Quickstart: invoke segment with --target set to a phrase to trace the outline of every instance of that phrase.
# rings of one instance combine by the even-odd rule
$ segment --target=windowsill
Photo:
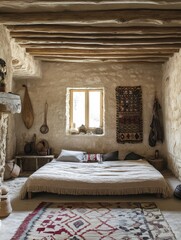
[[[97,136],[98,137],[106,135],[104,133],[102,134],[97,134],[91,133],[81,134],[83,133],[75,134],[67,133],[66,136],[76,136],[80,137],[81,136],[85,137],[89,136],[87,137],[91,136],[95,136],[93,137]]]

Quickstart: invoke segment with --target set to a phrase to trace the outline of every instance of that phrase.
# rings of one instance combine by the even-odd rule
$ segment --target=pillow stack
[[[65,150],[63,149],[60,154],[56,160],[58,161],[69,162],[88,162],[86,163],[93,162],[97,162],[101,163],[103,161],[115,161],[119,160],[119,156],[118,158],[119,153],[118,151],[110,152],[105,154],[99,153],[87,153],[83,151],[79,151]]]

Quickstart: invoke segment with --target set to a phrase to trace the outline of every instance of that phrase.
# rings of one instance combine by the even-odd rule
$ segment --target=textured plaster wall
[[[13,68],[12,63],[16,57],[16,60],[21,59],[22,64],[18,65],[19,66],[14,66],[14,70],[17,69],[14,73],[15,77],[18,70],[22,74],[21,76],[26,74],[26,76],[32,75],[37,78],[37,77],[41,76],[41,65],[38,61],[34,61],[34,59],[24,52],[26,50],[21,49],[17,44],[13,44],[8,31],[7,28],[0,24],[0,58],[4,59],[6,63],[7,73],[5,80],[6,87],[5,92],[15,92],[14,88],[13,73]],[[0,173],[3,173],[3,168],[5,161],[14,158],[16,150],[16,142],[15,121],[14,114],[6,114],[0,112]]]
[[[181,74],[181,49],[180,52],[176,54],[164,65],[163,70],[163,99],[164,113],[165,125],[165,129],[167,129],[165,137],[166,139],[166,145],[168,162],[169,166],[175,174],[177,176],[181,179],[181,80],[180,82]]]
[[[5,79],[6,87],[6,92],[8,92],[12,90],[12,61],[11,54],[10,41],[10,37],[7,29],[2,25],[0,25],[0,58],[1,58],[6,61],[7,74]]]
[[[1,57],[4,61],[5,60],[7,67],[7,75],[5,79],[6,87],[6,92],[11,91],[12,87],[12,74],[11,55],[10,42],[9,35],[5,27],[1,25],[0,26],[0,59]],[[14,145],[14,141],[15,142],[12,136],[13,131],[10,128],[8,131],[8,121],[11,121],[8,115],[3,113],[0,113],[0,173],[4,172],[3,171],[3,167],[5,163],[5,161],[7,157],[7,147],[9,143],[8,144],[8,139],[12,140],[11,141],[11,144]],[[9,138],[8,136],[9,134]]]
[[[25,48],[21,47],[15,40],[16,39],[11,39],[10,45],[11,45],[12,54],[13,72],[13,79],[19,79],[24,77],[25,75],[27,79],[28,78],[39,78],[41,75],[41,62],[37,60],[35,60],[28,52],[27,54]]]
[[[42,63],[42,79],[29,81],[23,80],[17,81],[16,88],[17,92],[21,95],[23,100],[24,90],[21,83],[27,83],[28,88],[34,111],[34,123],[31,129],[26,129],[22,120],[21,115],[16,115],[17,154],[23,151],[25,143],[32,140],[34,133],[37,137],[37,142],[42,139],[48,140],[49,144],[53,149],[54,153],[58,154],[63,149],[69,149],[84,150],[90,152],[106,152],[115,150],[119,150],[120,158],[123,158],[127,152],[132,151],[148,156],[153,155],[156,148],[163,152],[163,145],[159,144],[154,148],[150,148],[148,144],[148,138],[152,114],[152,108],[155,92],[161,101],[161,91],[162,67],[158,64],[104,64],[86,63],[82,64],[74,63]],[[78,136],[66,135],[66,87],[104,87],[105,91],[105,136]],[[116,141],[116,107],[115,88],[118,86],[136,86],[141,84],[143,95],[143,123],[144,139],[143,143],[135,144],[118,144]],[[39,129],[43,122],[45,101],[48,101],[48,120],[49,132],[44,135],[40,133]]]
[[[0,182],[3,176],[5,160],[6,160],[6,144],[7,134],[8,118],[7,114],[1,114],[0,112]]]

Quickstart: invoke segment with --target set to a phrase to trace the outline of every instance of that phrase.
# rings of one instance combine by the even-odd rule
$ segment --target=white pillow
[[[82,162],[84,160],[84,156],[85,152],[81,151],[63,150],[65,149],[63,149],[60,154],[56,160],[59,161],[74,162]]]

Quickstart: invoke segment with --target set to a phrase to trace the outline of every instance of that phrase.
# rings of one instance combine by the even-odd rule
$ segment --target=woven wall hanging
[[[117,113],[116,119],[117,131],[117,142],[120,143],[137,143],[142,142],[143,138],[143,131],[142,110],[142,91],[141,86],[129,87],[122,87],[118,86],[116,89],[116,93]]]

